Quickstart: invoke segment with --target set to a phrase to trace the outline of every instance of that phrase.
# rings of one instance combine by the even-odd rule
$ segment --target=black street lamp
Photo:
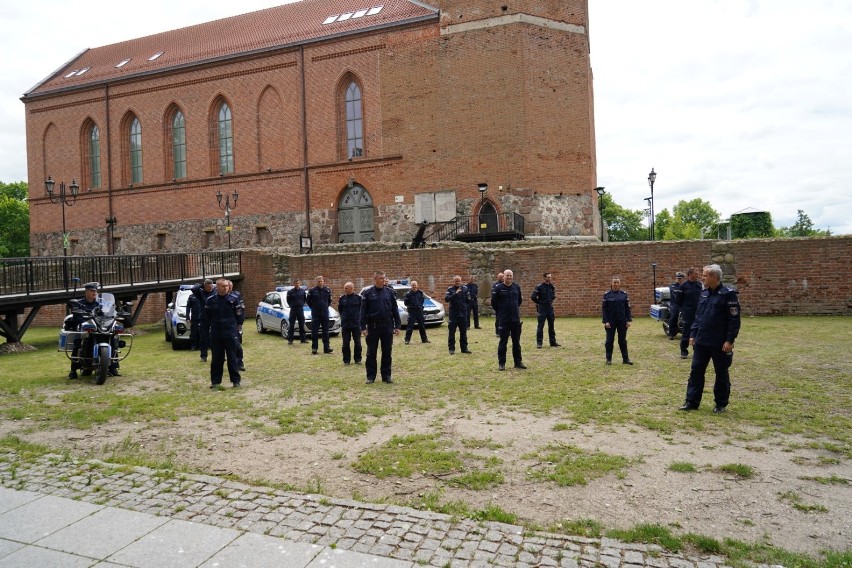
[[[652,197],[646,197],[644,199],[648,205],[648,207],[644,209],[644,213],[648,215],[649,219],[649,240],[654,241],[653,226],[653,216]]]
[[[67,261],[69,240],[66,228],[65,206],[73,206],[76,202],[79,186],[74,178],[68,189],[70,189],[70,199],[66,191],[66,186],[64,182],[60,182],[59,193],[56,197],[54,194],[54,189],[55,183],[49,175],[45,182],[45,186],[49,199],[51,203],[60,203],[62,210],[63,263],[63,284],[67,291],[69,281]]]
[[[653,191],[654,193],[654,185],[657,175],[652,166],[652,169],[648,176],[648,182],[651,190],[650,205],[650,219],[651,241],[655,241],[655,223],[653,202],[654,198]]]
[[[225,229],[228,235],[228,249],[231,249],[231,237],[232,227],[230,221],[230,216],[232,209],[236,209],[238,197],[238,192],[234,189],[233,195],[224,195],[224,206],[223,203],[223,196],[221,191],[217,191],[217,203],[220,209],[225,210],[225,218],[226,224]],[[233,197],[233,204],[231,204],[231,197]]]
[[[602,200],[602,196],[606,194],[605,187],[596,187],[595,190],[599,198],[599,209],[601,229],[601,236],[600,238],[601,242],[604,242],[604,221],[603,214],[604,204]]]

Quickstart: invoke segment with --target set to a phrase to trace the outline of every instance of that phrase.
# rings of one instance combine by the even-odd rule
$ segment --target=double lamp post
[[[225,230],[228,236],[228,249],[231,250],[231,236],[232,228],[230,220],[231,211],[237,207],[238,193],[235,189],[232,195],[222,195],[221,191],[218,191],[216,196],[218,205],[225,213]],[[233,203],[231,203],[231,197],[233,197]]]

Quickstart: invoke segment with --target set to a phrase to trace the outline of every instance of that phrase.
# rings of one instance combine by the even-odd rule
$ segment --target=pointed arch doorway
[[[494,233],[498,231],[498,219],[497,212],[494,206],[491,202],[486,200],[482,204],[480,208],[478,217],[479,233]]]
[[[374,222],[374,206],[368,191],[359,184],[355,184],[344,192],[339,201],[338,212],[338,235],[340,243],[366,242],[375,241]]]

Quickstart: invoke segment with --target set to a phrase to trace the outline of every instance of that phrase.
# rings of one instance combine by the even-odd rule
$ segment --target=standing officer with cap
[[[681,311],[682,297],[681,285],[685,276],[683,272],[676,272],[676,281],[669,286],[670,296],[670,317],[668,323],[668,335],[670,340],[674,340],[678,332],[678,319]],[[684,328],[683,332],[684,336],[688,334],[688,330]]]
[[[740,307],[736,291],[722,284],[722,270],[718,265],[714,264],[703,267],[703,280],[707,288],[701,292],[694,322],[689,331],[689,342],[693,347],[693,355],[685,402],[678,410],[686,411],[698,409],[702,398],[707,365],[712,359],[715,373],[714,394],[715,406],[712,412],[719,413],[724,412],[729,402],[730,390],[729,368],[733,358],[733,345],[740,328]]]
[[[239,387],[241,379],[237,357],[237,346],[239,342],[239,335],[244,319],[244,306],[242,300],[236,295],[230,292],[228,280],[221,278],[216,281],[216,293],[208,299],[205,306],[206,314],[206,322],[210,325],[211,353],[212,357],[210,370],[211,384],[212,389],[221,388],[224,362],[226,358],[229,376],[230,380],[235,388]]]
[[[605,326],[606,336],[605,349],[607,365],[611,365],[614,340],[616,332],[618,333],[618,344],[625,365],[633,365],[633,361],[629,360],[626,336],[632,321],[632,315],[628,296],[626,292],[620,290],[620,279],[617,275],[611,279],[611,289],[604,294],[602,305],[602,320]]]
[[[457,328],[459,330],[461,353],[471,354],[468,348],[467,331],[468,320],[469,296],[468,291],[466,286],[462,285],[461,276],[457,275],[453,277],[453,285],[448,288],[445,295],[445,301],[449,303],[448,340],[448,347],[450,356],[455,353],[455,334]]]
[[[499,320],[497,312],[497,307],[494,303],[494,290],[500,285],[504,282],[505,276],[503,272],[497,273],[497,279],[492,286],[491,291],[491,297],[490,297],[492,308],[495,313],[495,335],[499,336]]]
[[[404,303],[408,313],[408,318],[404,344],[409,345],[415,324],[419,327],[419,332],[422,343],[430,343],[427,337],[425,329],[424,307],[425,297],[424,293],[420,289],[417,281],[412,280],[410,284],[411,288],[406,294],[404,298]]]
[[[240,325],[238,336],[239,341],[236,346],[236,350],[238,369],[241,371],[245,371],[244,360],[244,351],[242,345],[243,338],[242,327]],[[236,296],[240,303],[244,303],[240,292],[235,290],[232,281],[228,279],[228,292]]]
[[[300,343],[307,343],[306,336],[304,312],[304,308],[306,301],[306,291],[302,289],[300,280],[296,279],[293,283],[293,287],[287,292],[286,297],[287,303],[290,309],[289,316],[289,323],[287,340],[289,345],[293,343],[295,325],[297,321],[299,325]]]
[[[551,347],[559,347],[556,338],[554,325],[555,321],[555,314],[553,306],[556,296],[555,291],[555,287],[552,283],[552,273],[548,272],[543,274],[544,281],[535,287],[530,299],[536,304],[538,316],[536,339],[537,348],[542,348],[543,342],[543,331],[545,320],[548,325],[549,343]]]
[[[354,293],[354,285],[351,281],[344,284],[344,294],[339,297],[337,307],[341,320],[342,346],[342,355],[344,365],[349,365],[352,353],[350,346],[350,342],[354,343],[354,362],[360,365],[362,358],[362,350],[360,322],[361,306],[363,302],[363,298],[359,295]]]
[[[698,280],[699,273],[697,268],[689,268],[687,271],[687,280],[681,284],[681,305],[680,309],[683,325],[680,346],[681,358],[685,359],[689,358],[689,350],[688,352],[690,330],[694,321],[699,299],[703,289],[702,285]]]
[[[522,294],[519,285],[513,282],[513,271],[505,269],[503,281],[494,286],[492,292],[491,301],[496,310],[500,339],[498,345],[498,367],[501,372],[505,369],[508,339],[512,338],[512,352],[515,369],[528,369],[523,363],[520,342],[520,337],[522,329],[522,323],[520,315],[520,306],[522,302]]]
[[[202,363],[207,361],[208,350],[210,347],[210,327],[209,323],[206,319],[206,303],[209,298],[216,294],[213,280],[208,278],[201,283],[194,285],[191,289],[192,295],[196,297],[201,309],[201,313],[199,317],[198,324],[199,335],[198,338],[198,345],[200,352],[200,359]]]
[[[68,301],[68,305],[72,313],[72,317],[66,325],[66,331],[78,331],[80,324],[91,317],[101,305],[98,299],[98,291],[101,285],[97,282],[90,282],[83,285],[85,297],[75,300]],[[82,342],[82,335],[76,335],[73,344],[71,366],[67,379],[78,379],[77,370],[82,368],[78,358]],[[117,362],[111,361],[108,370],[108,376],[120,376]],[[117,348],[117,344],[113,344],[113,350]]]
[[[475,277],[471,275],[467,284],[468,294],[470,299],[469,304],[467,326],[469,330],[471,326],[471,314],[473,317],[474,329],[480,329],[479,320],[478,293],[478,286],[475,282]]]
[[[366,338],[367,350],[365,365],[366,375],[366,383],[371,384],[375,382],[377,371],[377,354],[379,343],[381,343],[382,354],[380,371],[382,382],[392,384],[392,356],[393,336],[398,334],[401,325],[395,295],[392,289],[385,285],[385,273],[377,270],[374,274],[374,285],[362,292],[363,299],[360,322],[362,333]]]
[[[320,327],[322,327],[322,339],[324,347],[324,353],[329,354],[333,352],[330,346],[329,339],[329,309],[331,302],[331,292],[329,288],[324,285],[324,276],[317,276],[315,281],[316,285],[307,292],[307,305],[311,308],[312,318],[312,354],[317,354],[318,348],[318,332]]]

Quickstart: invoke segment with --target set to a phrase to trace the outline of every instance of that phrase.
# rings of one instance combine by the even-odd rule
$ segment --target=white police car
[[[434,300],[429,296],[424,293],[424,320],[427,327],[432,326],[439,326],[444,323],[445,311],[443,304]],[[390,280],[389,285],[394,291],[397,302],[402,329],[406,327],[408,322],[408,312],[404,302],[405,295],[412,289],[407,280]],[[372,286],[367,286],[361,289],[361,295]]]
[[[286,297],[287,291],[291,290],[293,286],[279,286],[273,291],[267,293],[264,298],[258,305],[257,309],[256,322],[258,334],[269,330],[280,333],[285,339],[288,335],[290,310]],[[329,335],[336,335],[340,333],[341,325],[339,313],[335,309],[329,307]],[[305,336],[311,335],[311,325],[312,319],[311,310],[306,304],[304,308],[305,324]],[[294,330],[294,336],[298,336],[299,330]],[[308,289],[303,285],[301,289]]]
[[[164,319],[165,340],[171,343],[173,350],[190,347],[190,326],[186,319],[187,313],[187,301],[191,294],[192,285],[181,285],[175,295],[173,302],[169,303],[165,312]]]

